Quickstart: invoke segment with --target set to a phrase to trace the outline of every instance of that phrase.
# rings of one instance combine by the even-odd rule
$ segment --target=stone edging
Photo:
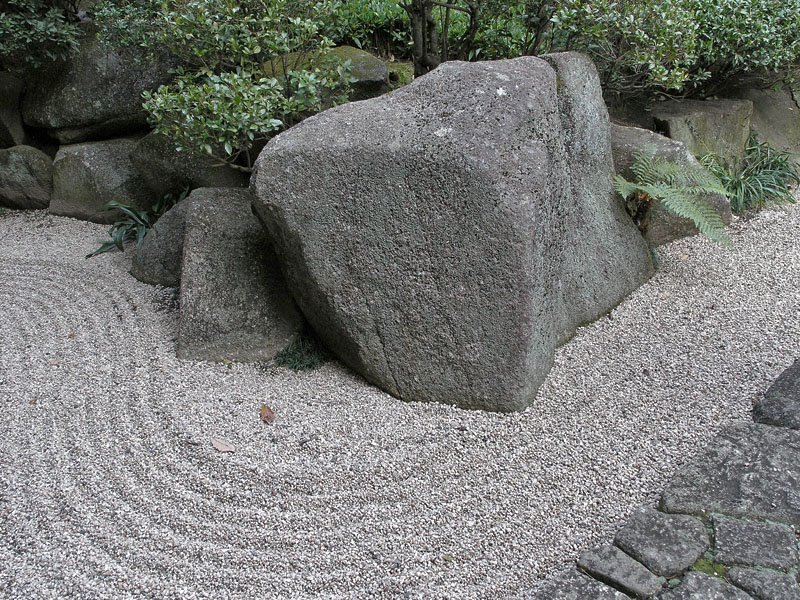
[[[662,600],[718,599],[723,600],[800,600],[798,535],[800,531],[800,359],[779,377],[753,411],[754,423],[731,426],[721,431],[703,452],[677,474],[662,494],[659,509],[641,508],[623,525],[612,543],[581,553],[575,567],[552,578],[533,594],[533,600],[594,600],[638,598],[655,598]]]

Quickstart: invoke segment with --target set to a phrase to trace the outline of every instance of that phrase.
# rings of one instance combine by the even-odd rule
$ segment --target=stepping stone
[[[716,561],[728,565],[759,566],[768,567],[787,571],[797,565],[796,535],[793,529],[785,525],[738,520],[715,516],[714,523]]]
[[[764,400],[756,404],[753,409],[753,420],[759,423],[795,429],[800,429],[800,360],[796,360],[793,365],[783,372],[767,391]]]
[[[649,570],[619,549],[611,545],[604,545],[581,554],[577,561],[578,567],[597,579],[614,587],[622,590],[639,598],[646,598],[655,594],[660,590],[665,582],[663,578],[656,577]]]
[[[535,591],[529,600],[628,600],[628,596],[579,572],[572,567],[544,583],[540,588]]]
[[[728,571],[728,577],[732,583],[741,588],[759,600],[800,600],[800,586],[792,576],[770,570],[734,567]]]
[[[692,462],[679,471],[662,494],[661,507],[665,512],[703,516],[712,513],[761,520],[779,521],[800,528],[800,431],[755,424],[741,424],[723,429],[705,451],[698,454]]]
[[[690,571],[679,586],[658,596],[658,600],[752,600],[752,596],[718,578]]]
[[[698,519],[685,515],[669,515],[645,506],[636,512],[616,535],[614,543],[626,553],[640,562],[652,572],[657,575],[668,577],[680,575],[698,560],[709,547],[708,535],[704,524]]]

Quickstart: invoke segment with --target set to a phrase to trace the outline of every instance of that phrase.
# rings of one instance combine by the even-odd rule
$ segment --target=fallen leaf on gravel
[[[211,442],[214,448],[218,451],[224,453],[231,453],[235,452],[236,448],[230,443],[225,440],[217,438],[212,438]]]
[[[276,416],[274,412],[270,407],[263,403],[260,410],[260,417],[263,422],[268,424],[272,424],[275,420]]]

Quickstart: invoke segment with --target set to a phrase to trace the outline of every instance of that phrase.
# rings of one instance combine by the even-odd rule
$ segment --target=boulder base
[[[543,59],[531,58],[479,63],[450,62],[390,95],[327,110],[274,138],[260,154],[251,183],[255,210],[267,227],[285,266],[289,287],[318,335],[344,362],[389,393],[407,400],[444,402],[466,408],[511,411],[528,407],[552,364],[555,349],[581,325],[607,312],[653,273],[646,244],[612,191],[612,164],[607,114],[592,61],[575,53]]]

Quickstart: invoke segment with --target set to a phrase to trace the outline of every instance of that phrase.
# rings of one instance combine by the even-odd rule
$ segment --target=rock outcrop
[[[714,154],[730,167],[737,167],[742,160],[750,133],[750,123],[754,105],[748,100],[677,100],[653,104],[652,113],[656,131],[676,140],[683,142],[691,153],[696,156]]]
[[[50,135],[64,144],[100,139],[124,134],[147,125],[146,114],[142,107],[142,92],[152,90],[171,80],[170,70],[173,65],[166,59],[145,58],[138,50],[128,50],[118,53],[102,45],[96,38],[94,26],[87,23],[85,34],[81,41],[79,52],[64,62],[60,62],[44,70],[29,82],[22,104],[22,116],[27,125],[48,130]]]
[[[267,226],[284,265],[288,283],[299,306],[325,344],[348,365],[391,394],[407,400],[438,401],[464,407],[513,412],[529,406],[553,362],[555,348],[569,338],[577,327],[607,312],[653,273],[646,244],[611,188],[613,171],[608,118],[596,72],[589,58],[571,53],[548,57],[477,63],[449,62],[406,87],[376,99],[341,106],[312,117],[273,139],[260,154],[251,183],[255,210]]]

